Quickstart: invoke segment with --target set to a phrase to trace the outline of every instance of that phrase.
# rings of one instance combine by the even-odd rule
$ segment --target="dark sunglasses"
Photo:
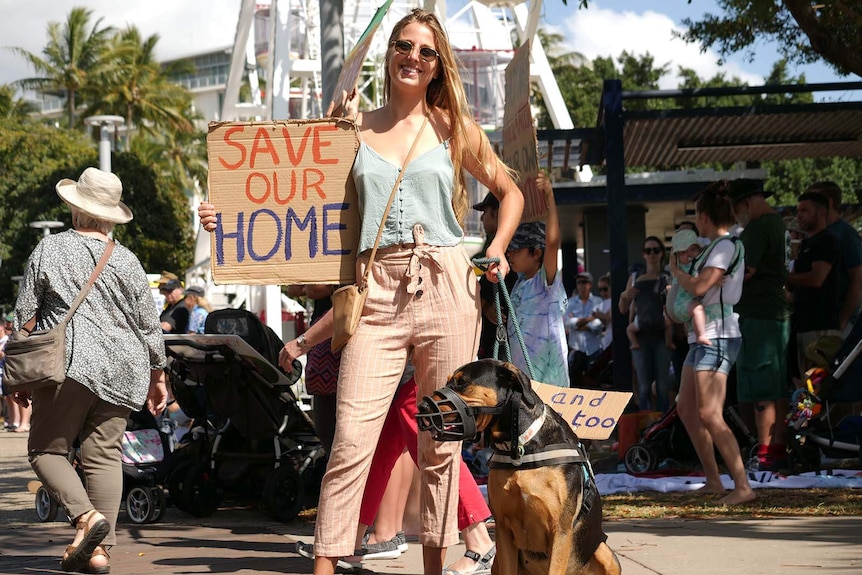
[[[610,291],[610,288],[608,287],[604,287],[600,286],[598,289],[599,292],[603,292]]]
[[[396,40],[391,42],[391,46],[394,46],[396,52],[402,55],[407,56],[411,55],[414,49],[414,44],[408,40]],[[419,48],[419,57],[425,62],[429,62],[438,58],[439,58],[439,53],[432,48],[425,46]]]
[[[651,254],[656,255],[662,253],[662,249],[657,247],[646,247],[644,248],[643,249],[643,253],[646,254]]]

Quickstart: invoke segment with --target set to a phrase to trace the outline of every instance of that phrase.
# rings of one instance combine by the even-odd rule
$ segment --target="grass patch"
[[[693,492],[643,492],[602,496],[604,518],[608,520],[623,519],[683,518],[690,519],[741,518],[764,518],[794,516],[846,516],[862,514],[862,489],[768,489],[760,488],[756,490],[758,498],[750,503],[729,508],[718,503],[720,496]]]

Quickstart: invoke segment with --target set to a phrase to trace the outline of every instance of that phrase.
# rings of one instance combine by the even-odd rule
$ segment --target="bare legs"
[[[681,385],[678,401],[679,414],[687,430],[703,467],[706,479],[705,491],[715,493],[724,493],[713,446],[717,448],[727,466],[734,483],[734,489],[719,501],[727,505],[734,505],[753,500],[756,496],[749,484],[736,439],[724,420],[723,415],[727,375],[714,371],[695,371],[691,365],[686,365],[683,370]]]
[[[490,537],[487,527],[484,521],[478,521],[463,529],[461,533],[465,544],[466,549],[477,552],[481,556],[485,555],[492,547],[494,544]],[[464,573],[469,573],[475,569],[477,564],[474,560],[465,556],[463,556],[448,566],[448,570]]]
[[[368,543],[372,544],[391,540],[402,528],[402,522],[410,491],[415,466],[409,453],[406,448],[393,468],[374,523],[374,531],[370,533]],[[360,548],[367,526],[360,524],[357,538],[356,549]]]

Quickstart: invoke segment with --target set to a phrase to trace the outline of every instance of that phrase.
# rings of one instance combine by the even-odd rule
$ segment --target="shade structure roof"
[[[862,157],[862,102],[825,103],[721,108],[698,108],[625,112],[624,140],[625,144],[625,165],[630,166],[654,166],[658,167],[689,166],[706,163],[828,157]]]

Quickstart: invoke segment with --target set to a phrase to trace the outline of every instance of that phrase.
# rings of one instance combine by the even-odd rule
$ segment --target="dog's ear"
[[[532,388],[531,381],[529,377],[512,363],[504,362],[501,365],[501,373],[509,382],[509,387],[514,390],[521,392],[525,404],[529,407],[534,407],[538,398]]]

